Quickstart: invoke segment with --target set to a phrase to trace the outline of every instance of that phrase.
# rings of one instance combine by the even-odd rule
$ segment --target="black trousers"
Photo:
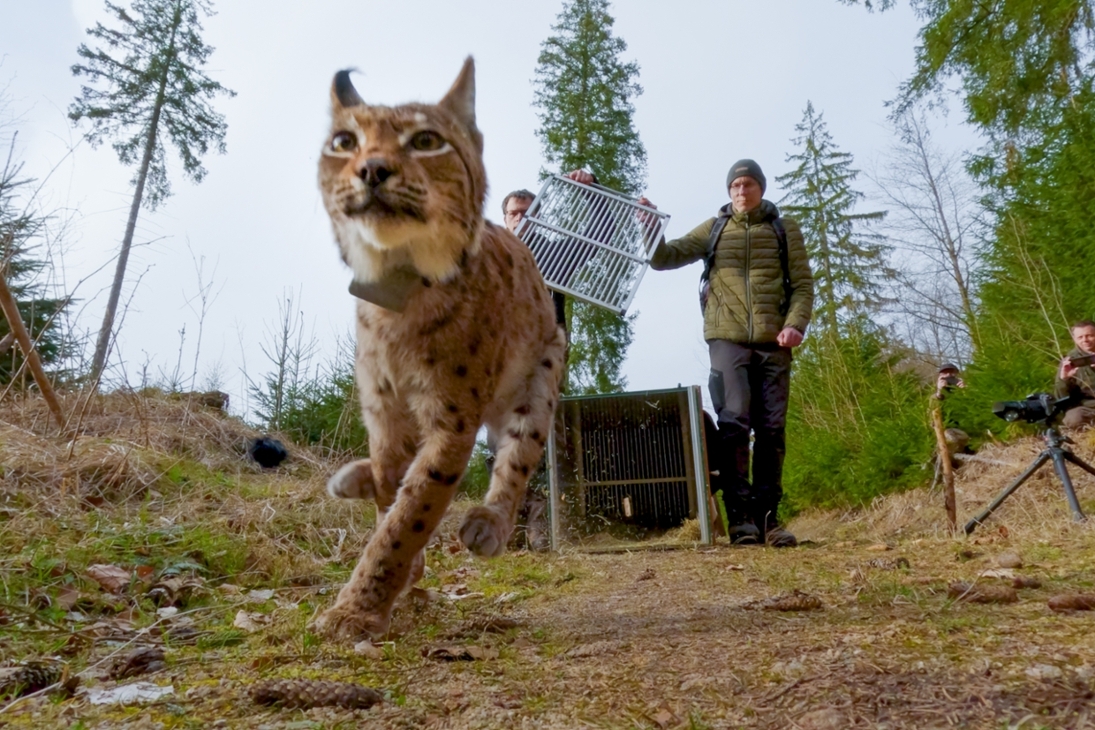
[[[711,368],[709,387],[718,426],[718,445],[714,461],[720,472],[719,480],[731,521],[751,521],[764,530],[775,526],[778,506],[782,498],[782,470],[785,453],[785,429],[791,366],[791,350],[772,345],[754,346],[722,340],[710,340],[709,345]],[[752,455],[750,448],[750,434],[753,438]],[[750,480],[750,454],[752,458],[752,472]]]

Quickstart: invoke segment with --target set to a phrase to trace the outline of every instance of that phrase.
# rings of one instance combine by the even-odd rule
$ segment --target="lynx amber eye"
[[[331,149],[336,152],[348,152],[354,150],[358,144],[355,135],[349,132],[338,132],[332,137],[331,144]]]
[[[416,133],[410,140],[409,144],[413,150],[426,152],[439,150],[445,145],[445,141],[440,135],[435,132],[426,130]]]

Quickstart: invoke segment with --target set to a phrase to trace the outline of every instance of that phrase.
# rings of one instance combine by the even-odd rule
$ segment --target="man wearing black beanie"
[[[801,344],[812,313],[813,281],[801,230],[794,220],[780,217],[777,207],[763,198],[767,181],[759,165],[749,158],[732,164],[726,179],[731,201],[716,215],[677,240],[659,242],[650,265],[657,270],[673,269],[701,260],[706,262],[701,292],[705,336],[711,359],[710,391],[718,425],[718,444],[712,454],[731,524],[730,540],[741,542],[761,540],[774,547],[796,546],[796,538],[777,522],[778,506],[782,496],[782,467],[785,450],[785,426],[793,348]],[[750,481],[750,433],[753,437],[752,472]],[[638,202],[653,206],[644,197]]]

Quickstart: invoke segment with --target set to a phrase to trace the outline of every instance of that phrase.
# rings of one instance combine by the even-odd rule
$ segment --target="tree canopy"
[[[535,75],[535,100],[541,123],[538,133],[546,160],[563,172],[587,167],[602,185],[629,194],[637,194],[645,184],[645,151],[634,124],[632,99],[643,92],[637,80],[639,65],[621,60],[627,43],[611,34],[614,21],[607,0],[569,0],[559,14],[550,37],[543,41]],[[622,390],[626,381],[619,371],[633,337],[631,320],[589,304],[568,299],[567,316],[571,341],[565,390],[569,393],[613,392]]]

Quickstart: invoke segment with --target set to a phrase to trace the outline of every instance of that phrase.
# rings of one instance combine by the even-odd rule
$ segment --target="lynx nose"
[[[367,186],[374,188],[379,187],[389,178],[395,174],[395,171],[386,159],[377,157],[366,159],[359,173],[360,176]]]

